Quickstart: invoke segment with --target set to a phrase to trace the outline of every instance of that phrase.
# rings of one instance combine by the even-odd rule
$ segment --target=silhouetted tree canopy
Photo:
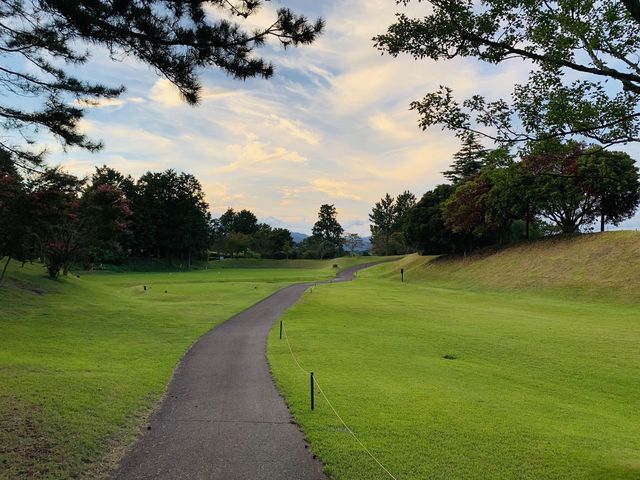
[[[0,146],[14,154],[14,160],[27,169],[42,164],[45,152],[30,145],[39,132],[47,132],[56,137],[65,148],[75,146],[94,151],[102,146],[87,137],[77,128],[85,105],[116,97],[124,91],[124,86],[111,86],[85,81],[69,73],[71,66],[87,63],[95,47],[103,47],[113,60],[132,57],[151,67],[174,84],[188,103],[197,104],[201,93],[200,73],[203,69],[217,68],[238,79],[258,76],[268,78],[273,74],[274,65],[259,56],[256,51],[270,38],[275,38],[285,47],[312,43],[323,30],[323,20],[311,21],[287,8],[279,8],[271,25],[260,30],[249,30],[243,26],[243,21],[257,12],[264,5],[264,0],[36,0],[10,0],[0,4],[0,89],[3,99],[0,109],[0,126],[5,130],[0,137]]]

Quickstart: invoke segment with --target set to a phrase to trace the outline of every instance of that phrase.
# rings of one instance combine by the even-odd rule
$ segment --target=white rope
[[[348,426],[329,400],[316,378],[314,376],[314,382],[321,394],[336,416],[345,428],[363,449],[393,480],[397,480],[397,478],[382,464],[360,440],[352,430]],[[293,352],[284,326],[284,322],[282,322],[283,333],[291,355],[295,363],[301,371],[307,375],[311,373],[301,366]]]
[[[282,328],[284,335],[286,341],[289,348],[289,350],[294,361],[298,367],[302,372],[306,374],[310,374],[310,372],[304,369],[300,364],[293,353],[291,346],[289,342],[288,338],[284,324],[284,322],[282,322]]]

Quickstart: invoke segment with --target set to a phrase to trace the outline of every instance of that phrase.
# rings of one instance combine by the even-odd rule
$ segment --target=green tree
[[[589,225],[593,223],[598,213],[598,195],[591,192],[580,175],[580,161],[586,155],[584,146],[575,142],[562,143],[556,140],[537,144],[522,161],[522,166],[526,174],[532,177],[530,196],[540,215],[558,226],[564,234],[571,234],[578,233],[581,227]]]
[[[318,256],[322,259],[329,256],[338,256],[342,254],[342,237],[344,230],[337,219],[337,210],[333,204],[323,204],[320,208],[317,221],[312,228],[312,237],[317,240],[318,248]]]
[[[484,165],[484,159],[487,154],[487,150],[479,143],[477,134],[472,133],[467,133],[463,135],[463,142],[460,150],[453,155],[453,162],[448,170],[443,173],[444,177],[450,181],[454,185],[460,184],[470,179],[479,173]]]
[[[416,196],[407,190],[395,198],[387,194],[380,201],[375,204],[369,217],[370,224],[372,248],[374,252],[385,255],[396,254],[404,254],[407,250],[407,243],[403,233],[404,227],[408,213],[415,204],[416,200]]]
[[[256,215],[247,209],[244,209],[238,212],[233,220],[232,230],[235,232],[242,233],[247,235],[251,235],[256,233],[259,228],[258,221]]]
[[[222,242],[223,248],[225,253],[233,255],[231,257],[241,254],[246,254],[251,244],[251,238],[249,235],[237,232],[231,232],[225,236]]]
[[[30,201],[24,180],[11,161],[10,156],[6,151],[0,150],[0,261],[5,257],[4,263],[0,268],[0,285],[2,284],[11,259],[16,259],[20,261],[25,261],[34,257],[33,244],[33,213],[29,208]]]
[[[294,242],[291,233],[288,229],[280,228],[273,228],[270,233],[271,257],[278,259],[284,258],[288,259],[294,248]]]
[[[579,159],[580,165],[580,174],[585,189],[588,193],[597,197],[598,206],[597,207],[600,218],[600,231],[603,232],[607,223],[618,225],[623,221],[633,216],[640,203],[640,187],[638,169],[634,160],[627,154],[623,152],[604,151],[596,147],[591,155],[585,155]]]
[[[293,250],[293,240],[289,230],[281,228],[273,228],[267,224],[260,224],[258,229],[251,237],[251,249],[259,254],[263,258],[268,258],[279,259],[288,258]]]
[[[78,146],[94,151],[102,146],[88,138],[78,129],[84,105],[116,97],[124,91],[123,87],[112,87],[80,80],[63,67],[87,63],[94,46],[106,47],[113,59],[130,57],[150,66],[174,84],[188,103],[197,104],[201,93],[200,71],[207,68],[218,68],[239,79],[259,76],[267,78],[273,74],[274,65],[257,55],[256,50],[270,38],[275,38],[285,47],[312,43],[323,28],[322,19],[312,22],[286,8],[279,8],[272,24],[267,28],[248,31],[242,23],[262,6],[264,0],[210,0],[206,1],[140,0],[121,1],[103,0],[46,0],[38,1],[17,0],[3,2],[0,6],[0,48],[3,60],[0,69],[0,88],[5,104],[0,106],[0,126],[18,135],[5,136],[0,142],[0,146],[15,154],[14,161],[27,168],[41,164],[45,151],[30,148],[36,131],[47,131],[60,140],[64,147]],[[26,138],[26,143],[10,142],[11,137]],[[31,102],[15,101],[28,96]],[[208,14],[207,9],[215,9],[215,15]]]
[[[375,40],[378,48],[395,56],[406,53],[417,59],[428,58],[437,61],[446,61],[459,57],[472,57],[491,64],[500,64],[520,58],[531,65],[531,72],[526,83],[514,85],[510,100],[491,100],[477,94],[461,101],[456,98],[452,89],[445,85],[411,105],[419,114],[422,129],[438,124],[457,133],[478,132],[504,144],[574,136],[579,135],[603,144],[609,144],[637,141],[640,137],[640,65],[638,61],[640,38],[637,34],[640,23],[640,3],[636,0],[608,0],[579,2],[568,0],[543,2],[528,0],[483,0],[476,2],[469,0],[425,0],[425,16],[414,19],[401,12],[385,34],[377,36]]]
[[[132,228],[136,240],[137,254],[152,255],[164,258],[185,260],[190,264],[193,256],[202,255],[210,244],[210,216],[200,182],[192,175],[168,170],[160,173],[148,172],[140,178],[136,184],[137,193],[132,203]]]
[[[100,185],[109,185],[122,191],[126,199],[130,201],[135,194],[135,182],[131,175],[124,176],[122,173],[110,167],[104,165],[100,167],[96,167],[95,171],[90,180],[91,185],[97,186]]]
[[[416,204],[416,196],[412,193],[408,191],[405,191],[396,197],[395,204],[395,230],[401,232],[404,227],[408,213]]]
[[[390,243],[391,237],[396,228],[396,214],[395,199],[387,193],[380,201],[375,204],[369,217],[371,223],[370,228],[372,235],[372,241],[378,246],[380,251],[385,255],[389,255]]]
[[[509,228],[512,222],[519,220],[523,221],[525,229],[524,236],[528,240],[531,236],[531,228],[535,221],[537,213],[537,205],[533,190],[534,177],[523,169],[522,164],[515,162],[505,167],[487,169],[485,176],[490,179],[491,187],[486,202],[486,218],[489,223],[501,226],[501,230],[504,234]]]
[[[129,250],[132,244],[131,219],[133,212],[130,207],[130,198],[135,194],[135,185],[133,180],[130,176],[126,177],[112,168],[104,166],[97,167],[82,195],[80,203],[82,216],[90,230],[89,253],[89,260],[108,263],[121,262],[129,255]]]
[[[405,228],[405,234],[409,242],[423,255],[433,255],[449,253],[454,253],[461,242],[461,236],[452,232],[445,224],[443,213],[443,206],[456,189],[452,185],[445,184],[437,186],[434,190],[426,192],[414,208],[409,211]]]
[[[30,208],[33,214],[34,225],[33,229],[40,257],[44,260],[45,266],[50,277],[57,280],[62,269],[62,274],[67,275],[71,262],[79,258],[84,252],[86,245],[86,234],[87,224],[83,222],[80,213],[80,196],[85,180],[78,178],[59,169],[49,169],[31,179],[29,190]]]
[[[479,176],[464,183],[456,188],[453,194],[443,205],[444,219],[446,224],[453,232],[480,236],[486,233],[487,229],[487,225],[485,221],[486,205],[486,200],[490,189],[490,185],[485,178]]]
[[[228,208],[220,217],[218,221],[219,230],[221,233],[223,235],[234,231],[234,225],[237,215],[233,208]]]
[[[219,228],[222,233],[228,233],[233,232],[242,233],[248,235],[252,235],[265,225],[259,225],[256,215],[252,212],[246,209],[237,212],[232,208],[228,208],[221,216],[219,219]]]

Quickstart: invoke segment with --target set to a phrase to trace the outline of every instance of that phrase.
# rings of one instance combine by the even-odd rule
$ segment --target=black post
[[[310,396],[311,410],[313,411],[315,406],[314,397],[314,373],[310,371]]]
[[[405,269],[401,268],[401,282],[404,282],[404,270]]]
[[[283,323],[281,319],[280,324],[280,339],[282,339],[283,327]]]

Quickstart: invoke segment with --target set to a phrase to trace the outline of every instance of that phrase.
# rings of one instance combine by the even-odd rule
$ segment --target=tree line
[[[318,213],[318,219],[313,227],[311,236],[306,238],[299,244],[295,244],[289,230],[282,228],[274,228],[264,223],[259,223],[256,215],[247,209],[236,212],[230,208],[220,217],[212,221],[212,249],[219,254],[230,256],[258,256],[262,258],[282,259],[299,258],[322,259],[342,256],[345,252],[345,246],[352,253],[363,244],[356,234],[344,234],[344,230],[337,219],[337,208],[331,204],[322,204]]]
[[[497,244],[504,244],[551,234],[573,234],[598,227],[603,232],[606,225],[617,225],[634,215],[640,203],[640,179],[635,162],[627,153],[607,150],[600,146],[556,139],[533,142],[523,149],[519,158],[514,158],[506,148],[484,149],[473,132],[464,135],[462,148],[455,154],[451,168],[442,174],[450,181],[429,191],[401,217],[396,216],[395,224],[383,212],[393,211],[392,198],[388,195],[374,206],[371,217],[373,236],[382,235],[382,243],[374,241],[374,248],[380,253],[391,230],[404,248],[413,249],[426,254],[463,253],[481,247]]]
[[[357,234],[345,234],[338,220],[335,205],[321,205],[311,236],[296,245],[289,230],[260,223],[254,213],[245,209],[237,212],[231,207],[218,218],[212,217],[200,182],[192,175],[169,170],[162,172],[148,172],[137,179],[106,166],[98,167],[89,178],[79,178],[58,168],[47,168],[37,172],[18,169],[9,152],[0,149],[0,259],[5,258],[0,279],[4,276],[11,258],[23,263],[38,260],[43,262],[51,279],[66,274],[73,263],[89,270],[100,264],[120,264],[131,258],[147,258],[162,259],[189,267],[194,260],[209,260],[210,254],[235,257],[239,256],[277,259],[294,258],[330,258],[343,255],[346,249],[352,253],[363,245]]]
[[[190,261],[203,256],[209,245],[210,216],[200,183],[193,175],[168,170],[164,172],[148,172],[136,180],[106,166],[98,168],[90,178],[79,178],[58,168],[50,168],[22,175],[5,151],[0,166],[0,223],[3,227],[0,233],[0,257],[6,257],[5,267],[12,258],[22,262],[41,260],[52,278],[57,278],[62,272],[65,276],[73,262],[81,262],[88,268],[97,263],[120,263],[131,257],[142,256]]]

